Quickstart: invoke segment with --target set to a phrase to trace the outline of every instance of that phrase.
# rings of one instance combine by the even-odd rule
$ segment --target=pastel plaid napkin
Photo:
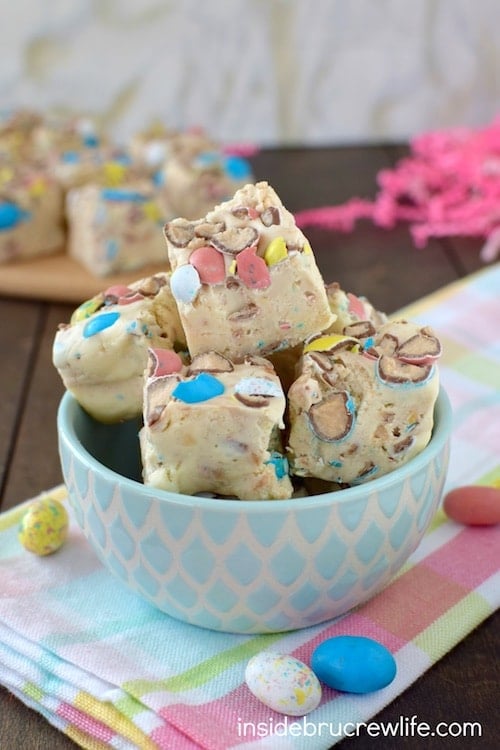
[[[500,527],[461,527],[438,512],[424,540],[391,584],[365,605],[335,621],[291,633],[260,636],[230,635],[187,626],[153,609],[109,575],[96,558],[72,519],[68,543],[57,554],[41,559],[22,550],[17,538],[18,523],[26,508],[26,503],[0,516],[0,682],[83,748],[144,748],[229,750],[329,748],[352,723],[368,721],[500,605]],[[442,380],[454,407],[454,430],[447,490],[465,483],[500,484],[500,264],[443,289],[403,311],[405,316],[434,327],[443,341],[445,354],[441,367]],[[292,654],[307,662],[315,645],[335,634],[359,634],[377,639],[392,651],[399,667],[395,681],[385,689],[366,695],[341,694],[325,687],[321,705],[304,719],[285,719],[256,701],[242,682],[249,657],[266,648]],[[65,489],[61,486],[44,493],[65,500]]]

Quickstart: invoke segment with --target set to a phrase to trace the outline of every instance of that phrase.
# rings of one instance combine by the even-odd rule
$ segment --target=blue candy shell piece
[[[268,464],[272,464],[274,466],[275,474],[277,479],[281,479],[284,477],[289,475],[289,464],[287,458],[280,453],[276,451],[271,451],[269,460],[264,463]]]
[[[95,148],[99,146],[99,140],[97,136],[93,134],[87,134],[82,137],[82,141],[84,146],[90,148]]]
[[[21,222],[29,217],[29,213],[20,208],[17,204],[10,202],[0,202],[0,230],[5,230],[13,228]]]
[[[237,180],[250,179],[252,172],[250,164],[246,159],[236,155],[230,155],[225,158],[224,165],[226,173],[232,179]]]
[[[109,312],[107,313],[103,313],[89,319],[85,325],[83,332],[83,338],[89,338],[99,333],[114,324],[120,317],[120,312]]]
[[[359,636],[345,635],[331,638],[324,641],[313,651],[311,659],[311,667],[319,680],[330,687],[339,691],[361,694],[372,692],[383,688],[390,684],[396,675],[397,668],[395,659],[389,650],[380,643],[370,638]]]
[[[101,196],[104,200],[120,202],[133,202],[140,203],[148,201],[149,199],[146,195],[140,192],[128,189],[114,188],[104,188],[101,192]]]
[[[61,158],[62,162],[68,164],[75,164],[80,162],[80,154],[75,151],[67,151],[62,153]]]
[[[219,153],[212,151],[204,151],[197,154],[194,160],[194,164],[199,168],[203,168],[210,167],[216,165],[220,162],[220,157]]]
[[[223,383],[209,373],[202,372],[191,380],[180,382],[172,392],[172,396],[186,403],[197,403],[209,400],[222,394],[225,389]]]
[[[153,184],[157,187],[162,187],[165,183],[165,176],[163,172],[159,170],[160,171],[157,171],[153,174],[152,179]]]
[[[114,155],[112,161],[118,164],[125,166],[129,166],[133,163],[132,162],[131,156],[125,153],[120,153],[122,154],[118,154]]]

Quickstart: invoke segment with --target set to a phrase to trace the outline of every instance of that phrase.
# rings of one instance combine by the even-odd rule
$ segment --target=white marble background
[[[285,144],[315,144],[403,139],[425,129],[461,125],[479,126],[488,123],[500,112],[500,1],[492,0],[1,0],[0,108],[27,106],[43,109],[54,106],[74,109],[99,116],[120,143],[156,117],[175,129],[198,125],[223,142],[248,141],[262,145]]]

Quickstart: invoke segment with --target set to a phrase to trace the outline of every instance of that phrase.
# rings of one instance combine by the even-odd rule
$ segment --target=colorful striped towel
[[[261,636],[232,635],[206,631],[177,622],[138,599],[103,569],[73,521],[68,542],[56,555],[41,559],[21,549],[16,530],[26,504],[0,516],[0,682],[84,748],[160,748],[182,750],[199,747],[214,750],[270,748],[329,748],[352,724],[369,720],[500,605],[500,527],[464,528],[438,513],[419,548],[388,588],[362,607],[335,621],[292,633]],[[446,354],[441,368],[443,382],[454,407],[454,431],[447,489],[466,483],[500,484],[500,326],[500,264],[441,290],[405,310],[405,316],[434,327],[443,340]],[[364,696],[341,694],[326,688],[321,705],[304,719],[286,720],[256,701],[242,682],[247,659],[264,648],[290,653],[307,662],[315,645],[334,633],[371,636],[392,649],[399,669],[395,681],[384,689]],[[59,486],[46,494],[65,499],[65,489]]]

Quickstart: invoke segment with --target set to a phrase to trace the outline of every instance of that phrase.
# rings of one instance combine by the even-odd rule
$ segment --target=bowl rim
[[[79,409],[84,411],[72,394],[66,391],[60,401],[57,413],[57,429],[59,441],[64,441],[72,453],[82,462],[109,481],[129,486],[146,500],[154,499],[162,503],[171,503],[205,511],[259,513],[284,512],[318,508],[335,503],[342,503],[358,500],[363,497],[389,488],[398,483],[403,482],[420,470],[435,456],[440,452],[450,437],[452,426],[452,409],[446,391],[440,386],[434,409],[435,420],[431,439],[425,448],[411,460],[389,473],[365,483],[336,491],[280,500],[248,500],[209,498],[197,495],[187,495],[145,485],[138,481],[124,476],[100,463],[83,445],[75,430],[74,419]]]

